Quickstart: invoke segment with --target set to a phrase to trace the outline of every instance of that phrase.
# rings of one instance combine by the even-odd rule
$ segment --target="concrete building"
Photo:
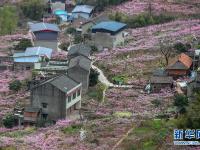
[[[104,48],[108,48],[110,49],[115,47],[119,45],[124,45],[125,38],[123,32],[123,31],[126,27],[126,24],[118,22],[112,21],[103,21],[105,22],[100,22],[100,23],[92,27],[92,39],[94,44],[99,50],[103,50]]]
[[[77,82],[67,75],[63,74],[43,82],[38,85],[37,85],[31,89],[31,107],[34,108],[40,108],[41,110],[41,116],[44,120],[45,119],[56,121],[60,119],[64,119],[68,117],[73,110],[80,109],[81,105],[82,84]]]
[[[86,5],[77,5],[72,11],[72,16],[75,18],[82,17],[86,19],[89,19],[91,17],[94,10],[94,6]]]
[[[69,60],[69,67],[67,71],[67,75],[72,78],[78,82],[82,83],[83,91],[83,93],[86,93],[88,89],[89,85],[89,79],[91,64],[92,62],[88,57],[81,55],[74,57]]]
[[[42,23],[36,23],[34,24],[30,24],[30,32],[32,36],[32,39],[35,47],[39,46],[44,47],[50,48],[54,50],[57,50],[58,37],[60,30],[56,24]]]
[[[30,47],[26,49],[25,52],[21,53],[14,53],[13,57],[14,59],[14,70],[23,70],[38,69],[50,59],[52,54],[52,49],[47,48],[43,47]]]

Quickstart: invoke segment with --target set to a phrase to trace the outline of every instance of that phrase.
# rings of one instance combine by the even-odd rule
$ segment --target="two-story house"
[[[37,85],[31,89],[31,107],[34,108],[40,108],[41,110],[41,118],[56,121],[60,119],[64,119],[68,117],[73,110],[80,109],[81,105],[82,84],[74,80],[70,77],[67,75],[63,74],[50,79],[41,83]]]
[[[88,89],[89,85],[89,80],[90,70],[92,62],[92,60],[87,57],[83,55],[80,55],[70,58],[69,63],[69,67],[67,71],[68,76],[69,76],[75,80],[81,83],[82,83],[83,91],[83,93],[86,93]]]

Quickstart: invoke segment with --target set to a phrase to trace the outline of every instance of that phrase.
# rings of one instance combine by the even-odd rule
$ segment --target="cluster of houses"
[[[98,50],[102,50],[105,48],[112,48],[119,45],[123,45],[125,40],[124,33],[127,24],[109,20],[107,16],[101,15],[94,18],[95,7],[87,5],[77,5],[74,7],[73,1],[67,0],[50,0],[46,2],[49,4],[49,15],[44,15],[43,22],[28,23],[29,31],[29,35],[31,36],[31,40],[34,46],[26,48],[26,51],[16,52],[12,55],[13,69],[22,71],[27,70],[35,70],[39,72],[40,75],[32,80],[29,88],[31,92],[30,101],[30,105],[25,108],[24,113],[24,124],[36,124],[40,119],[56,121],[67,117],[75,110],[79,110],[81,107],[81,96],[87,92],[89,84],[89,78],[92,61],[90,58],[91,46],[96,46]],[[59,51],[58,45],[59,41],[59,36],[62,31],[62,29],[58,26],[65,23],[70,27],[74,27],[81,37],[86,34],[90,34],[91,38],[88,43],[72,44],[70,43],[66,60],[62,61],[52,59],[52,55],[53,51]],[[60,20],[53,23],[48,21],[53,17]]]
[[[51,0],[50,2],[49,0],[50,8],[50,14],[55,17],[59,19],[59,24],[65,24],[72,27],[76,29],[77,33],[80,33],[80,36],[88,35],[91,39],[86,43],[89,45],[95,46],[99,49],[97,50],[102,50],[105,48],[111,49],[120,45],[124,45],[125,39],[126,35],[127,37],[127,32],[125,32],[126,26],[126,24],[110,20],[108,16],[108,14],[103,14],[97,15],[97,13],[95,13],[95,8],[94,6],[86,5],[78,5],[74,6],[73,2],[68,0]],[[46,20],[50,19],[48,15],[47,15],[45,20]],[[43,21],[47,23],[49,22],[47,21]]]
[[[199,67],[200,59],[199,50],[196,50],[192,53],[182,53],[175,58],[171,62],[166,68],[158,69],[153,72],[153,74],[150,79],[149,83],[150,83],[146,88],[146,89],[151,91],[152,92],[158,92],[162,89],[167,88],[175,89],[176,92],[180,94],[184,94],[188,96],[188,97],[192,96],[193,90],[199,88],[199,75],[200,73],[198,67]]]
[[[79,110],[81,107],[81,96],[87,92],[89,84],[89,78],[91,65],[92,61],[89,57],[90,56],[91,48],[83,44],[78,44],[70,47],[69,52],[67,58],[67,62],[62,64],[66,67],[62,72],[56,71],[59,70],[59,66],[57,70],[53,70],[54,74],[46,77],[46,73],[52,72],[52,69],[48,69],[44,70],[40,69],[35,69],[44,73],[43,79],[39,78],[32,81],[30,89],[31,89],[31,95],[30,99],[31,101],[30,106],[25,108],[24,115],[24,124],[34,124],[40,119],[56,121],[59,119],[63,119],[67,117],[75,110]],[[51,61],[49,61],[46,66],[48,66]],[[61,64],[57,64],[58,66]]]

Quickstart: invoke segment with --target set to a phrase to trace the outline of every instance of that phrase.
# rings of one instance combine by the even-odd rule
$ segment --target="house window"
[[[68,96],[68,103],[72,102],[71,101],[71,96]]]
[[[76,97],[76,93],[73,93],[73,99],[77,98]]]
[[[32,67],[28,66],[27,65],[26,70],[30,70],[31,68]]]
[[[77,96],[80,96],[80,90],[77,91]]]
[[[42,114],[42,118],[46,120],[48,116],[48,114]]]
[[[47,103],[42,103],[42,107],[45,108],[47,108],[48,103],[47,105]]]

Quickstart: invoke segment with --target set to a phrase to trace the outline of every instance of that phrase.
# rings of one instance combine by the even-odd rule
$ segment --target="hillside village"
[[[200,129],[200,4],[200,0],[72,0],[1,0],[0,5],[0,127],[0,150],[136,150],[196,150],[200,149],[199,145],[174,145],[174,129]],[[196,136],[182,139],[186,141],[190,140],[199,141],[200,134],[196,132]]]

